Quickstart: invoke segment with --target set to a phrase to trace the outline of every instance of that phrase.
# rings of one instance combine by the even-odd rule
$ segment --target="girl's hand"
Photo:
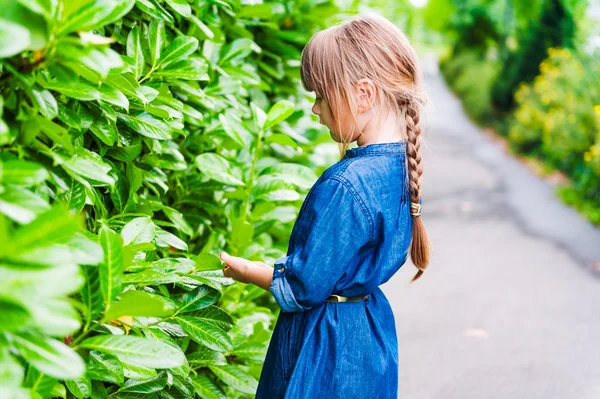
[[[247,284],[252,283],[270,292],[272,281],[274,268],[262,262],[249,260],[244,258],[232,256],[224,252],[220,252],[220,259],[226,263],[223,272],[224,276],[232,278],[237,281]]]
[[[222,273],[227,277],[233,278],[235,280],[247,284],[251,282],[249,278],[250,276],[249,271],[254,263],[244,258],[232,256],[224,252],[220,252],[220,259],[226,263]]]

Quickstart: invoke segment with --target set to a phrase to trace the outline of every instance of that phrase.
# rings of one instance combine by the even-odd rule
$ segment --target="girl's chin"
[[[338,143],[341,143],[342,142],[339,136],[330,130],[330,135],[333,140]]]

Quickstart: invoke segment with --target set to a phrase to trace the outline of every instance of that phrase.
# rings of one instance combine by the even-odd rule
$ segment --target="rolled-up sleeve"
[[[294,312],[307,310],[324,302],[334,290],[337,283],[347,275],[353,273],[358,263],[363,261],[367,253],[367,249],[373,237],[373,222],[370,212],[350,182],[340,177],[318,182],[309,193],[294,227],[287,255],[276,260],[270,290],[283,312]]]

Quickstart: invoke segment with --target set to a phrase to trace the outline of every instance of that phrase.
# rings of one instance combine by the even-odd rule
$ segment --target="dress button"
[[[282,273],[284,272],[285,268],[283,267],[281,267],[278,271]]]

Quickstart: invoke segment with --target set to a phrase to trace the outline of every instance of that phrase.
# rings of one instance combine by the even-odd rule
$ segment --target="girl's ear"
[[[376,87],[372,81],[367,78],[363,78],[355,83],[354,88],[356,94],[358,110],[359,113],[363,113],[369,110],[374,104],[377,91]]]

